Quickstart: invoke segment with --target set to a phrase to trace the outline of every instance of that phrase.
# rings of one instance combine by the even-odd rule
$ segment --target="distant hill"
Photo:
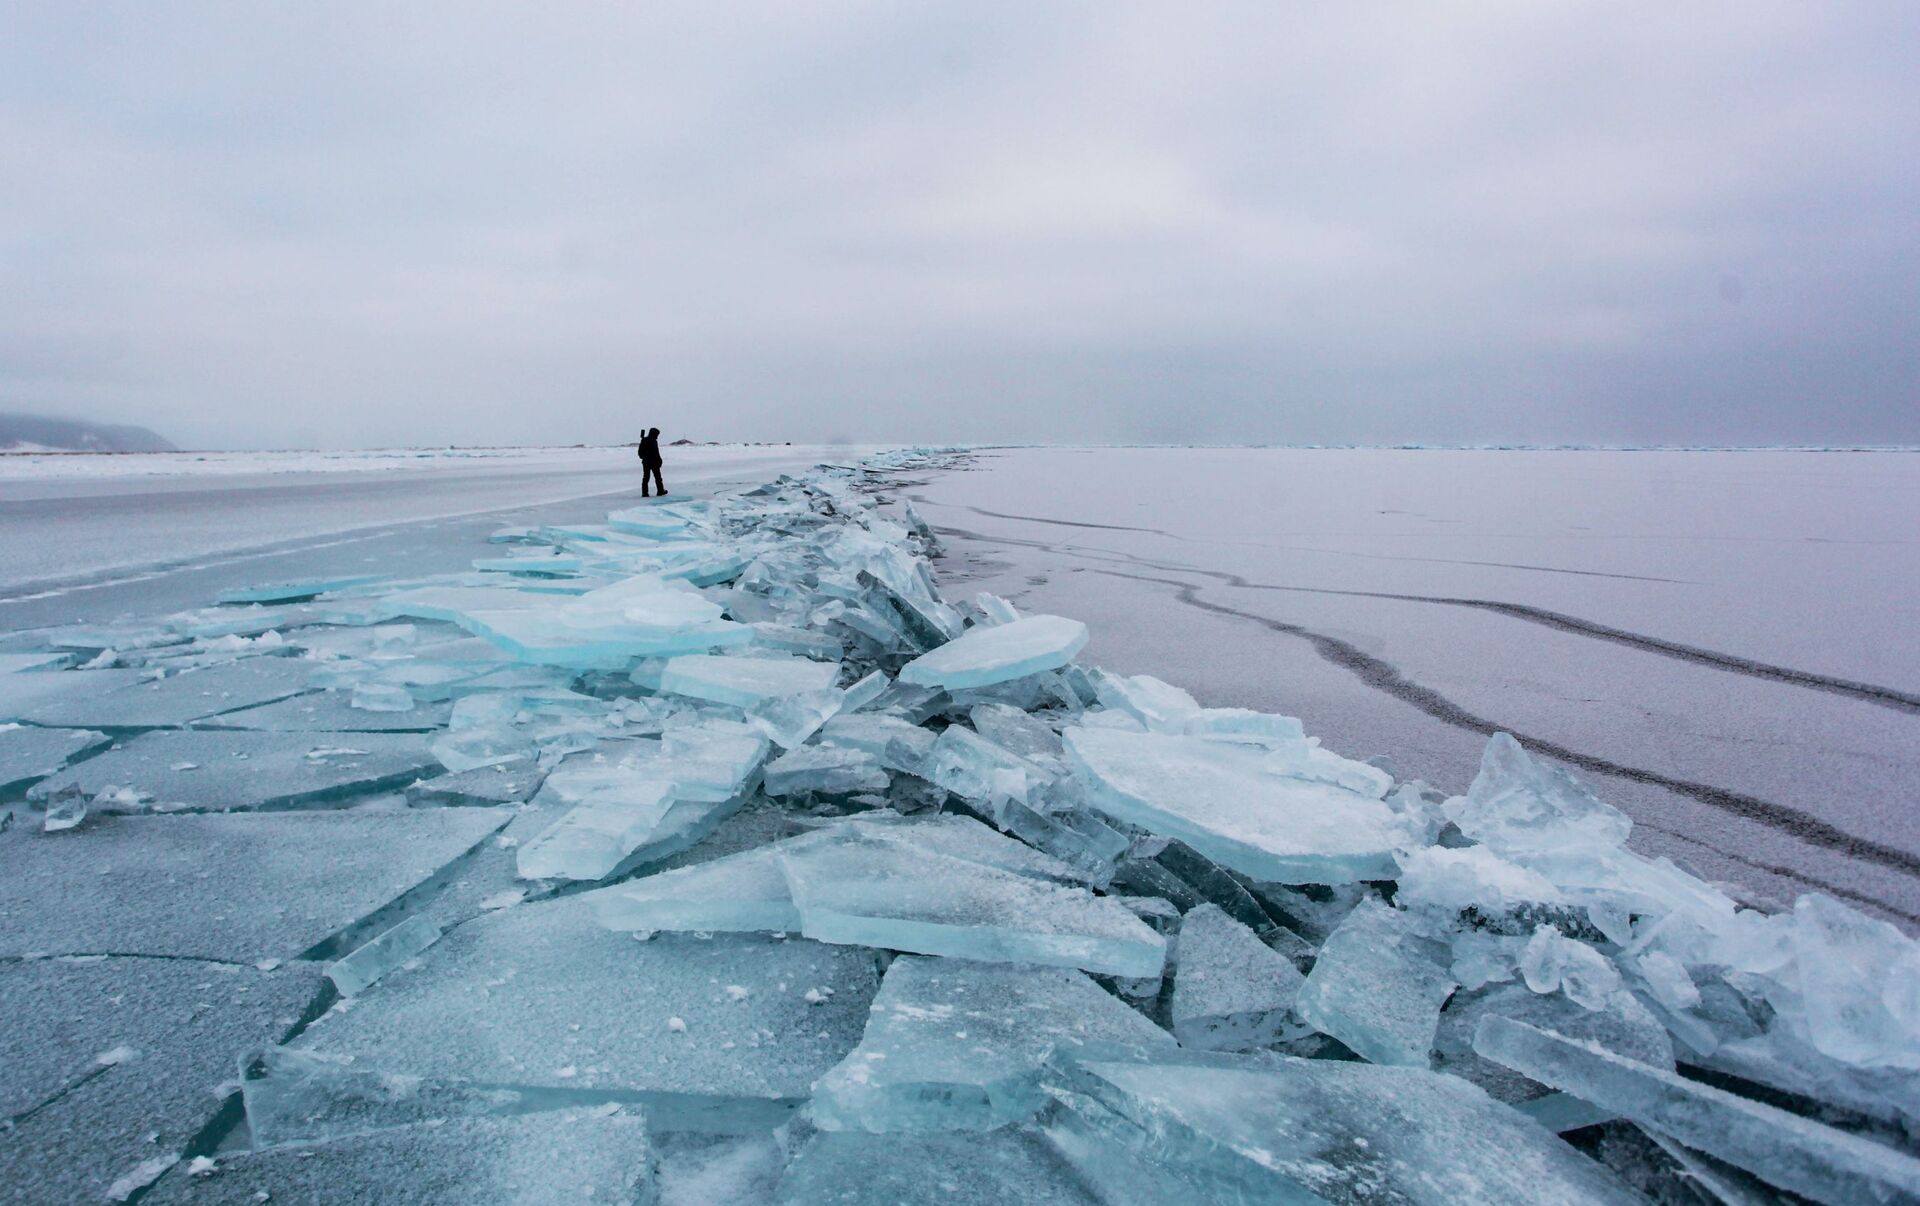
[[[0,412],[0,451],[164,452],[177,450],[173,444],[148,428],[132,425],[106,425],[77,420],[4,412]]]

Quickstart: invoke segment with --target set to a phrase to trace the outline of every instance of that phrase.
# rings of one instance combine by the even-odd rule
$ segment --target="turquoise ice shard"
[[[800,923],[776,849],[762,847],[691,866],[639,878],[586,894],[600,924],[611,930],[644,932],[658,930],[725,932],[748,931],[798,931]]]
[[[1398,872],[1392,851],[1407,840],[1400,816],[1382,801],[1340,786],[1274,773],[1269,752],[1259,747],[1190,737],[1081,726],[1066,730],[1064,748],[1094,807],[1121,820],[1181,840],[1223,866],[1263,882],[1335,884],[1392,877]]]
[[[1137,1060],[1060,1060],[1054,1092],[1064,1107],[1049,1124],[1049,1138],[1110,1201],[1129,1205],[1171,1201],[1317,1203],[1402,1203],[1411,1206],[1533,1206],[1639,1202],[1639,1198],[1601,1167],[1547,1131],[1463,1080],[1425,1070],[1260,1054],[1233,1056],[1184,1052]]]
[[[1296,1009],[1303,1022],[1337,1039],[1363,1058],[1377,1063],[1427,1068],[1443,1003],[1456,987],[1429,949],[1439,946],[1419,933],[1409,915],[1368,898],[1355,908],[1325,942],[1297,997]]]
[[[926,760],[924,777],[963,798],[978,803],[985,803],[1001,795],[1025,801],[1035,786],[1050,777],[1032,762],[1017,756],[961,725],[952,725],[941,732],[933,743]]]
[[[909,662],[899,673],[899,680],[912,684],[957,689],[992,685],[1067,665],[1086,644],[1090,636],[1084,623],[1058,616],[1036,615],[996,626],[972,628],[957,638]]]
[[[1867,916],[1823,894],[1811,893],[1796,900],[1788,933],[1803,1001],[1793,1011],[1817,1051],[1851,1065],[1920,1068],[1920,947],[1890,923]],[[1777,1009],[1792,1008],[1789,993],[1771,993]]]
[[[1174,1045],[1165,1032],[1075,970],[901,955],[892,962],[874,1000],[862,1043],[816,1084],[810,1115],[825,1130],[900,1131],[990,1130],[1030,1117],[1048,1101],[1039,1083],[1043,1064],[1057,1051],[1077,1051],[1094,1042],[1167,1049]]]
[[[1031,760],[1037,758],[1057,758],[1063,753],[1060,736],[1043,721],[1018,708],[998,703],[982,703],[975,706],[968,715],[974,730],[987,740],[1017,756]]]
[[[532,1107],[524,1094],[512,1089],[481,1086],[456,1081],[436,1082],[356,1067],[347,1057],[329,1057],[277,1045],[240,1056],[240,1083],[251,1149],[256,1151],[301,1144],[314,1144],[436,1119],[518,1114]]]
[[[1481,1055],[1750,1172],[1775,1185],[1834,1206],[1871,1202],[1905,1202],[1920,1197],[1920,1161],[1883,1144],[1680,1076],[1676,1073],[1506,1017],[1490,1016],[1479,1022],[1473,1048]]]
[[[1565,936],[1554,925],[1544,924],[1537,927],[1520,956],[1519,969],[1528,987],[1536,993],[1563,992],[1571,1000],[1588,1010],[1602,1010],[1614,996],[1622,992],[1622,981],[1616,964],[1591,946]]]
[[[1620,846],[1628,836],[1632,821],[1623,813],[1600,800],[1566,769],[1532,759],[1511,735],[1497,732],[1488,742],[1479,771],[1466,796],[1452,798],[1444,804],[1446,815],[1470,838],[1508,857],[1590,852]]]
[[[807,793],[842,795],[884,792],[891,779],[872,755],[862,750],[828,745],[806,745],[791,750],[768,764],[765,773],[765,792],[776,797]]]
[[[1209,902],[1190,911],[1182,921],[1173,955],[1174,986],[1169,1013],[1173,1031],[1183,1046],[1199,1049],[1244,1050],[1266,1046],[1303,1029],[1291,1015],[1304,978],[1291,961],[1269,948],[1248,928]]]
[[[845,691],[830,687],[766,700],[745,709],[746,722],[765,735],[782,749],[791,750],[804,744],[830,719],[844,707]]]
[[[405,963],[425,950],[441,937],[441,929],[422,916],[415,915],[386,930],[328,967],[326,974],[343,996],[354,996],[371,986],[392,969]]]
[[[820,738],[823,743],[869,752],[889,769],[925,776],[927,759],[937,740],[936,734],[897,717],[881,714],[847,714],[843,712],[826,723],[821,729]]]
[[[1157,976],[1164,963],[1165,941],[1114,900],[1054,881],[917,847],[906,824],[891,838],[858,825],[842,827],[817,841],[786,844],[778,848],[806,936],[821,941],[998,962],[1027,962],[1132,977]],[[1019,846],[980,827],[995,842]]]
[[[1450,847],[1422,846],[1399,854],[1401,870],[1396,901],[1405,908],[1429,908],[1445,913],[1456,913],[1472,908],[1484,915],[1495,915],[1532,905],[1557,905],[1565,902],[1561,891],[1541,873],[1508,861],[1486,846]]]
[[[660,682],[664,692],[748,709],[774,699],[832,687],[839,674],[838,664],[795,657],[732,657],[703,654],[691,654],[670,658],[661,671]]]
[[[1184,732],[1189,721],[1203,711],[1189,692],[1148,675],[1126,677],[1094,669],[1090,675],[1100,702],[1104,707],[1132,716],[1148,731],[1177,734]]]
[[[842,712],[851,712],[873,701],[888,686],[885,674],[875,671],[846,689],[826,687],[764,700],[746,709],[746,721],[783,749],[792,749],[805,743],[827,723]]]
[[[635,777],[619,783],[614,789],[598,793],[574,807],[518,851],[517,872],[522,879],[598,880],[611,873],[653,834],[675,801],[672,783]]]
[[[1571,1039],[1594,1043],[1617,1054],[1670,1071],[1675,1067],[1672,1042],[1666,1029],[1640,1001],[1629,993],[1618,993],[1601,1009],[1587,1009],[1561,993],[1539,994],[1520,984],[1505,984],[1454,996],[1443,1013],[1435,1042],[1436,1068],[1476,1083],[1496,1098],[1516,1105],[1528,1101],[1544,1101],[1540,1085],[1510,1069],[1481,1057],[1473,1049],[1473,1036],[1482,1018],[1495,1015],[1515,1019]]]
[[[674,783],[676,794],[683,799],[713,801],[728,800],[745,788],[766,758],[770,746],[766,739],[747,725],[723,720],[710,720],[698,724],[669,729],[661,738],[660,769]]]

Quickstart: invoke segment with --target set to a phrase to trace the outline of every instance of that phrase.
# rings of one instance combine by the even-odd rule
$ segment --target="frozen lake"
[[[1464,790],[1489,730],[1505,729],[1575,765],[1637,820],[1636,846],[1672,856],[1775,906],[1807,890],[1827,890],[1914,927],[1920,914],[1920,833],[1910,802],[1920,764],[1920,642],[1915,642],[1920,457],[1898,453],[1707,453],[1063,448],[981,451],[970,470],[937,474],[908,491],[953,547],[940,569],[950,597],[984,589],[1091,624],[1090,662],[1159,676],[1192,690],[1203,702],[1291,712],[1340,753],[1391,756],[1400,774]],[[340,454],[0,458],[0,630],[158,614],[201,605],[223,587],[309,575],[463,570],[486,533],[502,523],[581,521],[638,492],[638,469],[630,448]],[[671,449],[668,484],[693,493],[750,484],[851,453],[847,448],[734,446]]]
[[[640,468],[631,446],[609,448],[393,450],[335,453],[247,453],[0,456],[0,629],[118,616],[136,610],[195,605],[219,586],[282,575],[463,567],[471,554],[459,522],[482,532],[507,512],[531,508],[564,520],[602,513],[619,496],[639,493]],[[704,446],[668,449],[667,485],[675,490],[700,492],[753,483],[850,453],[844,447]]]
[[[950,537],[943,583],[949,594],[982,589],[1090,623],[1089,662],[1179,683],[1205,703],[1290,712],[1342,754],[1389,754],[1398,772],[1458,792],[1470,781],[1488,732],[1499,728],[1578,766],[1604,796],[1635,817],[1635,847],[1672,856],[1775,906],[1813,889],[1871,906],[1913,928],[1920,916],[1920,831],[1912,799],[1920,777],[1920,456],[1905,453],[1593,452],[1061,448],[981,451],[971,472],[941,473],[910,492],[925,516]]]

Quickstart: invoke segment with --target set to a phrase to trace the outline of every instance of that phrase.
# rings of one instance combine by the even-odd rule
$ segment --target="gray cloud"
[[[14,3],[0,16],[0,406],[144,423],[198,446],[619,440],[644,418],[700,438],[1277,441],[1526,440],[1920,442],[1920,339],[1912,300],[1920,263],[1920,79],[1909,68],[1920,12],[1905,0],[1812,5],[1766,1],[1687,5],[872,4],[252,6]]]

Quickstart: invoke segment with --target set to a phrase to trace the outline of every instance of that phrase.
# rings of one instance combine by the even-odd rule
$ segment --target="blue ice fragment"
[[[1088,642],[1089,634],[1085,624],[1061,616],[1039,615],[989,627],[977,627],[906,664],[897,677],[906,683],[955,689],[980,687],[1013,680],[1068,664]]]

